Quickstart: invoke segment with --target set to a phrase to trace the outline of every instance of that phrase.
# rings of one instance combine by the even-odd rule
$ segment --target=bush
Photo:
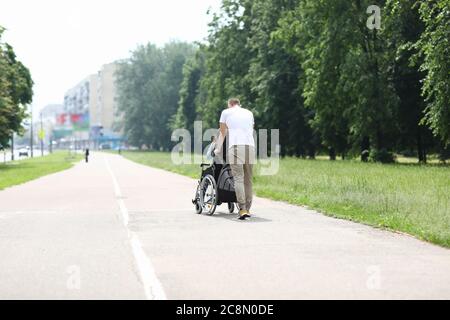
[[[385,149],[379,149],[381,150],[376,149],[372,149],[370,153],[369,159],[373,162],[390,163],[395,163],[396,158],[394,154]]]
[[[439,160],[444,163],[449,159],[450,159],[450,147],[443,147],[440,152],[439,155]]]

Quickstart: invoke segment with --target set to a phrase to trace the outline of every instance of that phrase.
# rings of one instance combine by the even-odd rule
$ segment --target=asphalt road
[[[330,218],[303,208],[257,198],[253,211],[256,216],[249,221],[240,221],[223,206],[215,216],[195,215],[191,201],[196,185],[195,180],[130,162],[116,155],[93,153],[89,164],[81,163],[70,170],[48,176],[0,192],[0,299],[296,299],[450,299],[450,250],[419,241],[411,237],[380,230],[354,223]]]

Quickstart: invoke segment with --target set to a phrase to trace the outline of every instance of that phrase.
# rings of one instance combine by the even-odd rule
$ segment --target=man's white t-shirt
[[[254,121],[254,117],[252,112],[246,109],[239,106],[234,106],[223,111],[220,118],[220,123],[223,123],[227,125],[229,134],[228,141],[229,148],[235,145],[247,145],[255,147],[255,144],[253,135]]]

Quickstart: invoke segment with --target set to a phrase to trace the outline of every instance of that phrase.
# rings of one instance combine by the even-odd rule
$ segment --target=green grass
[[[405,232],[424,240],[445,246],[450,247],[450,167],[407,165],[384,165],[371,163],[315,161],[292,159],[284,159],[281,164],[279,174],[272,177],[256,177],[255,191],[260,196],[286,201],[290,203],[306,205],[319,210],[331,216],[347,219],[379,227]]]
[[[281,159],[279,174],[272,176],[254,176],[254,188],[257,195],[298,205],[305,205],[331,216],[350,220],[374,226],[408,233],[421,239],[450,248],[450,166],[401,164],[387,165],[349,161],[304,160],[292,158]],[[138,152],[122,152],[126,158],[142,164],[170,171],[195,178],[199,178],[200,170],[199,165],[187,165],[177,166],[171,163],[170,153]]]
[[[5,164],[0,164],[0,190],[30,181],[46,175],[54,173],[71,168],[75,162],[81,160],[81,155],[73,155],[70,158],[67,152],[56,152],[45,157],[33,158],[19,161],[9,162]]]

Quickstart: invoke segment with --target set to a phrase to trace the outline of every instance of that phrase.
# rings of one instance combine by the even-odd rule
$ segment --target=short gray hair
[[[240,105],[240,100],[237,98],[231,98],[228,100],[228,104],[235,105]]]

